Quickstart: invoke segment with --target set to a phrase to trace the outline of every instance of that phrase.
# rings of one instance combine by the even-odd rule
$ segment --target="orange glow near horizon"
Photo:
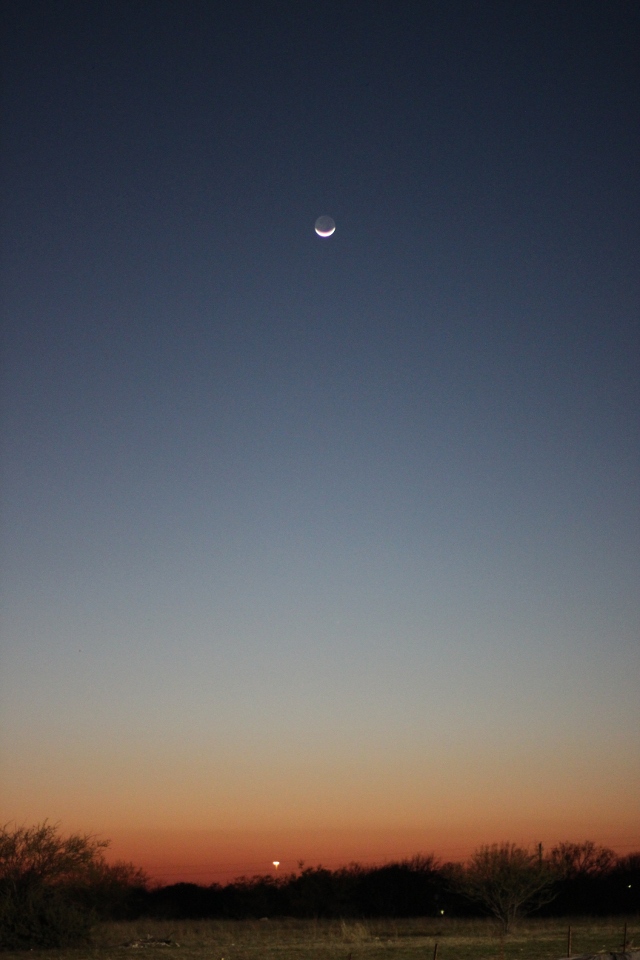
[[[508,841],[528,846],[542,842],[547,850],[560,841],[589,839],[625,854],[640,849],[638,798],[630,777],[614,788],[617,770],[628,768],[629,742],[622,741],[607,753],[599,745],[577,750],[578,737],[519,748],[507,732],[487,742],[455,742],[440,729],[436,738],[429,734],[386,743],[382,734],[350,743],[347,737],[324,744],[312,740],[305,755],[298,744],[283,758],[277,741],[265,760],[254,743],[252,753],[233,742],[201,754],[192,743],[170,749],[167,743],[128,744],[129,755],[105,742],[86,750],[49,751],[15,740],[5,748],[3,768],[16,774],[3,782],[2,821],[32,824],[48,819],[66,832],[88,832],[110,840],[109,859],[130,861],[144,869],[155,882],[226,882],[239,876],[274,873],[277,858],[281,876],[297,869],[299,863],[333,869],[355,862],[375,864],[432,853],[441,861],[466,859],[481,844]]]
[[[155,883],[193,882],[203,885],[229,882],[242,876],[286,874],[298,872],[303,867],[323,866],[332,870],[356,862],[367,866],[411,858],[416,855],[433,855],[441,862],[466,860],[479,845],[507,840],[529,847],[541,841],[548,850],[558,842],[591,839],[624,855],[638,848],[632,833],[590,832],[570,830],[542,837],[533,830],[528,833],[499,832],[498,827],[491,835],[471,828],[434,835],[430,843],[425,830],[313,831],[178,831],[156,830],[122,831],[113,834],[108,859],[130,861],[143,868]],[[273,859],[273,849],[279,852],[278,868]]]
[[[590,839],[624,854],[640,849],[639,800],[630,774],[619,784],[616,772],[629,769],[633,746],[630,737],[596,743],[574,730],[560,736],[546,721],[537,728],[538,742],[505,718],[500,728],[485,726],[481,735],[469,724],[466,737],[432,725],[390,735],[379,727],[374,735],[338,734],[333,728],[307,733],[306,738],[275,736],[264,748],[257,737],[205,744],[173,734],[174,740],[130,737],[114,746],[106,737],[76,746],[21,742],[18,736],[3,748],[3,778],[2,822],[35,823],[48,819],[66,832],[88,832],[111,840],[109,859],[130,861],[144,869],[155,882],[226,882],[239,876],[274,873],[277,858],[281,875],[296,870],[299,863],[333,869],[355,862],[375,864],[432,853],[440,860],[464,860],[481,844],[508,841],[528,846],[542,842],[547,850],[558,842]]]

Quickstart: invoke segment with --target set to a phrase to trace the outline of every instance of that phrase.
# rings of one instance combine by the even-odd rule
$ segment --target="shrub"
[[[107,865],[103,853],[109,842],[78,833],[63,838],[56,827],[45,822],[34,827],[0,828],[0,949],[68,946],[86,941],[95,918],[113,912],[114,903],[121,907],[127,892],[145,886],[146,876],[128,864]]]

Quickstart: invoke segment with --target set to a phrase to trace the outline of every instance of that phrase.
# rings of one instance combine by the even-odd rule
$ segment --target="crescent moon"
[[[315,231],[318,236],[326,238],[330,236],[334,233],[336,228],[335,221],[329,216],[323,215],[318,218],[315,223]]]

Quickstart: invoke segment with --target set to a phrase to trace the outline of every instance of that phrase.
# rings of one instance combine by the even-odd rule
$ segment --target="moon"
[[[336,226],[335,221],[330,216],[324,215],[318,218],[315,223],[315,231],[318,236],[325,238],[330,236],[335,232]]]

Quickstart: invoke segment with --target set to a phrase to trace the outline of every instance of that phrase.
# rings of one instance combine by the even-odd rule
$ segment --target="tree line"
[[[523,915],[531,913],[541,916],[598,915],[632,915],[640,912],[640,853],[619,857],[613,851],[589,842],[559,844],[546,855],[539,849],[529,851],[508,843],[480,847],[466,864],[440,862],[433,856],[421,856],[371,867],[355,863],[333,871],[321,866],[305,867],[288,875],[243,877],[225,885],[180,883],[152,888],[146,892],[145,913],[160,918],[253,918],[283,916],[306,918],[354,918],[446,916],[470,917],[490,914],[507,930]]]
[[[632,915],[640,912],[640,853],[619,857],[613,851],[592,842],[560,843],[546,854],[540,846],[532,851],[507,843],[480,847],[466,864],[442,863],[430,854],[374,867],[355,863],[335,870],[302,864],[290,874],[241,877],[228,884],[197,885],[193,883],[153,884],[143,871],[126,862],[108,864],[104,854],[109,842],[87,835],[62,836],[56,826],[46,823],[32,827],[0,828],[0,949],[66,946],[88,941],[93,926],[101,920],[149,917],[161,919],[238,919],[282,916],[304,918],[353,918],[492,915],[507,932],[523,914],[554,915]]]

